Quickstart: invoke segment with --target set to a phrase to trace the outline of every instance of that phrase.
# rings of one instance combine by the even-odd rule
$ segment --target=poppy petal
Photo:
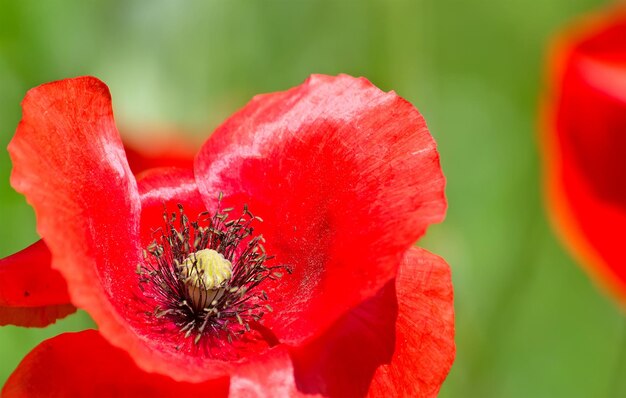
[[[12,325],[30,327],[43,327],[76,311],[76,309],[70,302],[65,281],[59,272],[50,268],[50,253],[44,242],[40,240],[27,248],[19,252],[0,260],[0,325]]]
[[[626,235],[626,168],[624,162],[626,155],[626,47],[626,6],[617,5],[602,13],[591,16],[576,24],[557,40],[553,49],[550,73],[551,90],[544,100],[544,133],[542,137],[547,200],[551,218],[567,245],[595,277],[624,302],[626,302],[626,251],[623,246]]]
[[[293,363],[298,387],[304,392],[311,394],[318,394],[335,397],[362,397],[366,395],[374,373],[378,367],[390,361],[394,351],[395,333],[395,324],[398,313],[398,307],[394,282],[390,281],[374,296],[366,300],[340,318],[319,338],[304,346],[292,350]]]
[[[228,397],[228,379],[224,378],[198,384],[178,382],[166,376],[144,372],[133,361],[127,352],[111,345],[96,330],[87,330],[76,333],[65,333],[45,341],[33,349],[22,361],[9,378],[2,390],[2,398],[25,397],[172,397],[197,396]]]
[[[261,398],[284,397],[314,397],[318,395],[310,395],[300,392],[297,387],[295,382],[292,362],[288,352],[285,346],[278,346],[255,358],[253,362],[244,363],[238,367],[236,371],[230,379],[230,392],[229,397],[234,398]]]
[[[14,166],[10,182],[16,190],[24,194],[36,212],[38,232],[52,253],[52,268],[60,271],[67,283],[71,303],[89,313],[105,336],[115,345],[131,344],[137,337],[120,310],[112,305],[111,297],[125,297],[129,300],[137,279],[132,268],[142,259],[138,241],[139,233],[140,199],[135,180],[126,161],[122,143],[114,123],[110,95],[107,86],[94,77],[81,77],[42,85],[29,91],[22,102],[23,114],[15,135],[8,148]]]
[[[295,345],[322,332],[344,313],[380,290],[395,274],[405,252],[424,232],[428,225],[442,220],[445,212],[444,181],[435,144],[421,115],[412,105],[392,92],[384,93],[366,80],[343,76],[313,76],[302,85],[284,92],[258,96],[216,130],[197,155],[195,163],[196,180],[208,209],[215,208],[217,193],[223,192],[225,206],[237,208],[247,204],[250,210],[265,220],[257,229],[265,237],[267,253],[277,256],[275,262],[292,266],[293,273],[266,287],[274,311],[266,316],[265,321],[281,341]]]
[[[185,213],[192,218],[206,209],[198,192],[192,168],[162,167],[145,170],[138,178],[138,187],[142,203],[141,226],[142,247],[146,248],[154,229],[162,226],[164,212],[178,211],[178,204],[184,204]]]
[[[395,350],[390,364],[379,367],[374,376],[369,393],[371,397],[394,396],[427,397],[436,397],[438,392],[452,365],[455,357],[453,291],[450,267],[442,258],[419,248],[413,248],[407,252],[396,280],[396,289],[398,304],[398,316],[396,324]]]
[[[306,347],[294,350],[292,354],[299,388],[307,393],[319,393],[327,396],[362,397],[368,394],[375,397],[392,396],[435,397],[455,358],[453,296],[449,267],[443,259],[419,248],[411,248],[405,256],[395,282],[391,281],[376,295],[345,315],[328,330],[322,337]]]

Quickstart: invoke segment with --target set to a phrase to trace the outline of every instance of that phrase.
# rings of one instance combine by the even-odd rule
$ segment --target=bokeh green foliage
[[[432,227],[420,244],[445,257],[453,268],[457,321],[457,360],[443,388],[441,397],[609,397],[625,395],[625,321],[613,303],[601,294],[557,243],[547,223],[541,204],[539,162],[536,146],[536,113],[546,39],[574,16],[603,5],[599,0],[555,0],[281,1],[72,1],[0,1],[0,147],[6,147],[21,116],[19,104],[26,90],[44,82],[85,74],[95,75],[105,81],[112,91],[117,121],[122,131],[146,131],[145,126],[174,126],[187,133],[185,139],[199,139],[255,94],[285,89],[300,83],[311,73],[364,75],[384,90],[392,89],[415,104],[425,116],[439,145],[448,185],[449,212],[445,223]],[[33,211],[9,186],[10,162],[7,151],[0,151],[0,257],[18,250],[37,239]],[[0,327],[0,384],[24,355],[41,340],[67,330],[77,330],[94,326],[86,314],[80,313],[43,330]]]

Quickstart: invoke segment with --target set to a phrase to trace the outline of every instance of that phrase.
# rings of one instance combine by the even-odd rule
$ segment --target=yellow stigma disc
[[[227,281],[232,277],[232,264],[223,255],[216,251],[211,249],[203,249],[188,256],[179,267],[182,276],[188,286],[208,290],[218,289]]]

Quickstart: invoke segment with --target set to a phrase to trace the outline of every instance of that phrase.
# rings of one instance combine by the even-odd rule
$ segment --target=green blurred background
[[[452,267],[456,298],[458,357],[441,392],[441,397],[626,397],[626,321],[613,303],[599,292],[557,242],[546,221],[541,204],[539,161],[536,146],[536,112],[545,45],[549,37],[572,17],[604,5],[600,0],[540,0],[296,1],[109,1],[0,1],[0,147],[6,147],[20,118],[20,101],[28,89],[45,82],[85,74],[96,75],[111,88],[118,125],[122,131],[150,131],[144,126],[174,127],[187,132],[190,140],[204,135],[256,93],[281,90],[299,84],[311,73],[364,75],[384,90],[394,90],[417,106],[424,115],[439,146],[448,184],[449,212],[445,223],[432,227],[420,244],[446,258]],[[37,240],[34,215],[27,203],[9,187],[10,160],[5,150],[0,151],[0,257],[14,252]],[[41,340],[69,330],[79,330],[93,325],[87,315],[81,312],[43,330],[0,327],[0,385],[23,356]]]

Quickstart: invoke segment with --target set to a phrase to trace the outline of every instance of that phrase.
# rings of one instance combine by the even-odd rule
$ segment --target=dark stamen
[[[178,203],[178,214],[163,212],[164,226],[154,231],[153,240],[144,251],[144,263],[137,266],[139,285],[148,305],[153,305],[153,312],[147,311],[148,316],[173,322],[186,339],[192,336],[196,345],[205,336],[224,338],[229,342],[250,329],[249,322],[257,322],[267,310],[272,312],[267,293],[257,287],[267,279],[274,280],[283,276],[281,271],[292,272],[287,265],[268,266],[264,263],[274,257],[266,255],[263,236],[253,236],[252,222],[262,222],[261,218],[253,215],[246,205],[238,218],[229,220],[229,214],[234,208],[220,209],[221,193],[217,211],[212,216],[207,212],[200,213],[196,221],[190,221],[184,212],[183,206]],[[195,296],[190,290],[189,275],[202,275],[205,271],[199,268],[196,253],[204,249],[210,249],[219,253],[232,264],[232,276],[217,289],[207,287],[203,278],[196,279]],[[181,272],[181,267],[183,263],[191,265],[191,269]]]

